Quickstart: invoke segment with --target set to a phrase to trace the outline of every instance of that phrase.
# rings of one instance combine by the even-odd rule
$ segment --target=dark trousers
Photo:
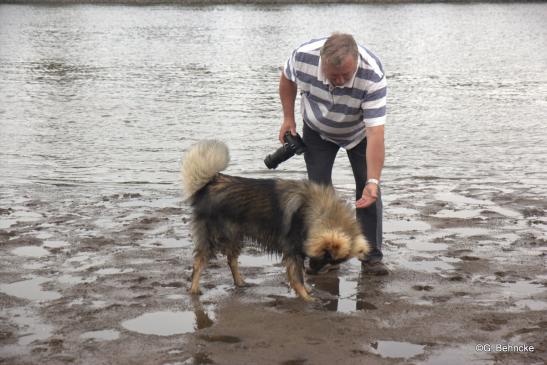
[[[333,143],[322,139],[319,134],[304,123],[303,132],[303,140],[307,149],[304,155],[309,180],[322,184],[328,185],[332,185],[332,171],[335,158],[340,147]],[[381,251],[382,241],[382,203],[380,191],[378,191],[378,198],[376,203],[367,208],[356,209],[356,217],[366,238],[374,248],[368,258],[380,258],[383,256]],[[366,154],[366,147],[367,143],[365,139],[352,149],[346,151],[352,168],[356,186],[355,196],[356,200],[361,198],[363,190],[365,186],[367,177]]]

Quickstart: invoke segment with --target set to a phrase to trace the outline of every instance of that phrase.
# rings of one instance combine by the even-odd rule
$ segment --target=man
[[[296,127],[294,106],[298,88],[301,95],[301,113],[304,121],[303,130],[303,140],[307,147],[305,159],[309,180],[324,184],[332,184],[331,178],[334,161],[339,148],[345,148],[351,164],[356,185],[356,215],[364,234],[373,247],[371,254],[362,264],[363,270],[378,275],[384,275],[388,273],[382,262],[382,203],[380,191],[380,179],[384,161],[384,131],[386,100],[386,79],[380,60],[366,48],[358,46],[352,36],[348,34],[335,33],[328,38],[313,40],[304,44],[295,50],[286,63],[280,79],[279,92],[283,110],[283,122],[278,136],[282,144],[287,130],[296,135]]]

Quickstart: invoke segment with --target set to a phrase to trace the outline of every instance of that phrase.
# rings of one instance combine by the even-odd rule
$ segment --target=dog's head
[[[364,260],[370,251],[370,245],[362,235],[358,234],[354,237],[334,229],[332,230],[325,230],[310,236],[305,245],[305,253],[310,259],[310,268],[318,272],[325,264],[337,264],[354,257],[360,260]]]
[[[306,255],[311,258],[326,258],[332,261],[344,261],[353,257],[360,259],[364,259],[370,250],[369,244],[361,234],[352,237],[348,234],[337,229],[326,229],[318,232],[311,233],[304,246]]]

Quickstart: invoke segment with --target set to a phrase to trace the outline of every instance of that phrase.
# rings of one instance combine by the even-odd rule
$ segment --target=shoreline
[[[527,3],[542,3],[538,0],[526,1],[504,0],[344,0],[340,2],[329,0],[0,0],[0,5],[5,4],[32,5],[67,5],[86,4],[109,5],[173,5],[196,6],[240,5],[300,5],[313,4],[336,5],[361,4],[387,5],[406,4],[469,4],[492,3],[516,3],[520,4]]]

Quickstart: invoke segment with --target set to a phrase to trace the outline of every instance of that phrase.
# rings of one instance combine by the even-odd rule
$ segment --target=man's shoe
[[[375,260],[363,261],[361,265],[362,267],[362,273],[373,276],[384,276],[389,275],[389,271],[387,268],[380,259],[379,260]]]

